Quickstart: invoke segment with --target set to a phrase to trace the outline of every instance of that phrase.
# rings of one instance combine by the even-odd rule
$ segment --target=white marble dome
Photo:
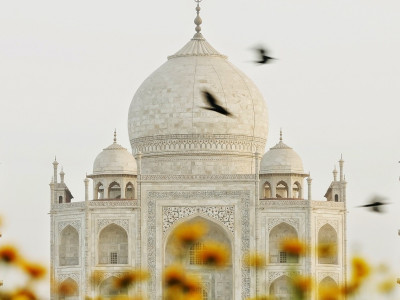
[[[285,144],[281,138],[280,142],[273,147],[263,155],[260,166],[260,174],[283,173],[289,173],[302,174],[304,173],[302,160],[298,154],[290,147]]]
[[[197,33],[180,51],[173,55],[144,81],[135,94],[129,109],[128,125],[133,154],[139,151],[144,154],[153,151],[149,145],[149,140],[162,139],[167,143],[172,139],[197,139],[201,136],[204,152],[212,148],[211,144],[217,139],[230,139],[234,141],[242,138],[245,140],[258,143],[257,150],[264,149],[268,131],[268,118],[266,104],[260,92],[256,86],[248,77],[229,62],[226,56],[219,53],[205,40],[201,34]],[[206,106],[201,90],[207,90],[215,96],[222,106],[232,113],[235,117],[230,117],[202,108]],[[192,151],[193,147],[183,147],[182,152]],[[235,151],[241,151],[241,147],[235,147]],[[256,152],[253,148],[250,152]]]
[[[137,167],[135,159],[132,154],[127,151],[128,150],[115,142],[109,146],[102,151],[96,158],[93,165],[93,175],[104,175],[113,174],[117,175],[126,174],[132,175],[137,174]]]

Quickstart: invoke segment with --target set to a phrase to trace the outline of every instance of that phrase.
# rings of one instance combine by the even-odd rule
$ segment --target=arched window
[[[298,256],[290,255],[284,251],[281,250],[281,244],[284,240],[289,238],[292,239],[298,237],[297,232],[295,228],[288,224],[283,222],[276,226],[270,231],[269,238],[269,249],[270,263],[277,263],[281,264],[290,263],[298,263],[299,259]]]
[[[284,275],[276,279],[271,283],[269,293],[270,291],[270,295],[274,296],[274,299],[285,300],[292,300],[294,296],[291,287],[290,278]]]
[[[337,264],[337,234],[334,228],[330,224],[326,224],[321,227],[318,233],[318,264]]]
[[[79,300],[79,289],[78,285],[76,281],[68,277],[68,278],[63,281],[60,285],[60,290],[64,291],[64,294],[59,293],[59,297],[56,299],[63,300]]]
[[[63,229],[60,235],[59,254],[59,266],[70,266],[79,264],[79,235],[76,229],[70,225]]]
[[[58,201],[59,199],[59,203],[63,203],[63,197],[61,196],[60,195]]]
[[[102,183],[100,181],[97,185],[95,195],[97,200],[98,199],[104,199],[104,187]]]
[[[110,224],[101,231],[99,237],[99,251],[98,264],[128,264],[128,237],[126,231],[121,227],[115,224]]]
[[[265,182],[264,187],[264,199],[270,198],[272,197],[271,194],[271,186],[269,182]]]
[[[116,182],[112,182],[109,186],[109,194],[108,198],[111,199],[120,199],[121,197],[121,189],[120,185]]]
[[[287,198],[288,196],[288,186],[285,181],[281,181],[277,184],[276,189],[276,198]]]
[[[128,294],[128,288],[116,288],[114,282],[117,278],[113,276],[104,280],[100,285],[100,294],[102,297],[102,299],[109,299],[114,298],[114,297],[119,295],[123,295],[127,296]]]
[[[339,197],[338,194],[335,194],[334,199],[335,197],[335,202],[338,202],[339,201]]]
[[[295,198],[300,199],[302,194],[301,186],[299,182],[296,181],[293,185],[292,190],[292,198]]]
[[[126,199],[134,199],[134,187],[132,183],[130,181],[126,186],[125,195]]]

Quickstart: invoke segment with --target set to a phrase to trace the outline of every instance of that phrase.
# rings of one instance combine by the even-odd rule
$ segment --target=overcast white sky
[[[279,127],[283,128],[285,142],[296,150],[302,158],[306,171],[310,171],[313,179],[313,198],[321,200],[332,179],[332,168],[343,152],[348,190],[348,239],[349,253],[360,252],[373,261],[390,263],[395,273],[400,277],[399,240],[396,232],[400,227],[399,212],[400,176],[400,119],[400,2],[396,0],[204,0],[201,4],[202,32],[211,45],[254,80],[263,94],[269,110],[269,126],[268,149],[279,140]],[[148,75],[166,61],[166,57],[180,49],[194,34],[195,3],[191,0],[147,1],[72,0],[68,1],[21,0],[0,2],[0,213],[6,221],[1,242],[11,241],[20,245],[27,256],[47,263],[49,259],[49,184],[52,174],[52,164],[55,154],[66,174],[66,182],[77,201],[83,201],[85,172],[91,173],[93,161],[98,153],[112,142],[113,129],[117,129],[119,143],[130,149],[127,128],[128,108],[135,91]],[[355,206],[363,204],[374,194],[386,197],[391,204],[385,214],[375,214]],[[254,57],[251,48],[264,44],[278,60],[269,65],[259,66],[249,63]],[[6,286],[12,280],[5,271],[0,270]]]

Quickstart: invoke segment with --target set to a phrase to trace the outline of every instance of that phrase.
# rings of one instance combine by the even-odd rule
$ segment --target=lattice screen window
[[[111,252],[110,255],[110,264],[117,264],[118,262],[118,253],[116,252]]]
[[[281,263],[287,263],[287,253],[285,252],[280,252],[279,261]]]
[[[204,246],[203,243],[199,242],[193,244],[190,249],[189,252],[190,264],[193,265],[204,264],[204,263],[199,257],[198,253],[202,250]]]

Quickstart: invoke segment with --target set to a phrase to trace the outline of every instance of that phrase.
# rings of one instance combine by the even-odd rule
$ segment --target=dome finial
[[[282,128],[280,128],[280,142],[284,141],[283,140],[282,135]]]
[[[196,11],[197,15],[195,19],[194,20],[195,25],[196,25],[195,29],[196,31],[196,35],[202,34],[201,33],[201,28],[202,20],[199,14],[201,7],[200,9],[199,3],[203,0],[195,0],[196,4],[197,2]]]
[[[117,136],[116,132],[116,128],[114,131],[114,139],[113,140],[115,144],[117,141],[117,137],[115,136]]]

